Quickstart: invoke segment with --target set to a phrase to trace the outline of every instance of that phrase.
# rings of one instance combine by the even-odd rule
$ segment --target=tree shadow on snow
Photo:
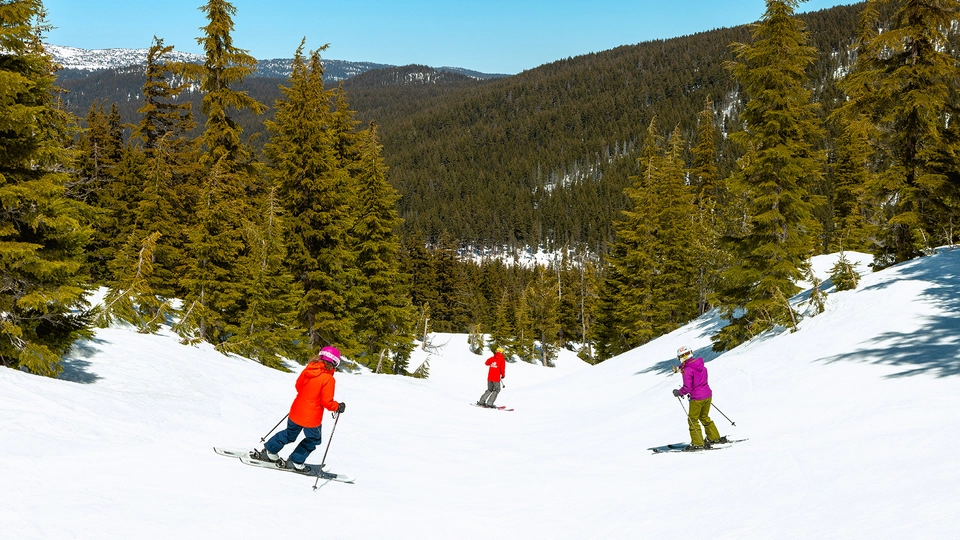
[[[933,374],[939,377],[960,376],[960,250],[943,251],[935,256],[914,261],[901,270],[904,279],[915,279],[932,283],[922,296],[940,308],[942,312],[929,316],[919,328],[910,332],[887,332],[877,336],[863,348],[854,352],[823,359],[827,362],[856,361],[906,367],[903,371],[887,376],[891,378],[905,377],[923,374]],[[867,289],[881,289],[889,286],[889,281],[872,286]]]
[[[69,356],[65,356],[61,362],[63,371],[57,379],[84,384],[91,384],[96,382],[102,378],[97,375],[89,371],[91,364],[88,360],[100,350],[94,345],[104,343],[104,341],[95,339],[78,341],[74,344],[70,351]]]
[[[698,338],[715,335],[724,326],[724,322],[713,312],[710,314],[704,315],[701,321],[697,322],[700,332]],[[674,367],[679,367],[679,362],[676,357],[658,362],[634,374],[638,375],[650,373],[659,374],[668,374],[672,372]],[[704,363],[708,363],[721,355],[723,353],[713,352],[712,344],[693,350],[694,357],[703,357]],[[677,349],[684,344],[678,342]]]

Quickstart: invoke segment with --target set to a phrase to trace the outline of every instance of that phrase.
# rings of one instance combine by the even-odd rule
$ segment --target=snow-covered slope
[[[337,398],[347,403],[326,457],[331,469],[357,476],[356,484],[323,483],[313,492],[310,478],[249,467],[211,452],[212,445],[254,446],[289,409],[296,373],[280,373],[241,358],[221,356],[208,346],[184,347],[171,334],[144,336],[123,328],[108,328],[74,349],[62,381],[0,368],[0,428],[6,452],[0,471],[7,497],[0,509],[0,536],[12,538],[267,538],[282,534],[309,534],[338,539],[577,539],[705,537],[716,538],[951,538],[960,528],[960,466],[955,414],[960,398],[960,251],[948,251],[865,276],[858,289],[830,295],[825,314],[803,320],[799,331],[768,334],[721,356],[709,351],[709,338],[719,323],[708,316],[636,350],[591,367],[564,350],[555,369],[511,363],[498,403],[516,407],[512,413],[470,407],[484,389],[484,357],[468,352],[464,335],[433,336],[439,351],[431,355],[429,380],[369,374],[338,374]],[[750,440],[719,452],[651,455],[649,447],[688,439],[683,406],[670,392],[681,381],[670,369],[676,349],[685,343],[707,359],[717,409],[712,415],[723,434]],[[324,444],[307,461],[320,463],[334,421],[324,421]],[[414,364],[428,356],[419,349]]]

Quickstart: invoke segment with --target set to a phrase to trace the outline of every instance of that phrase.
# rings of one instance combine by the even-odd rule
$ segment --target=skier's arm
[[[331,376],[328,381],[323,384],[320,390],[318,402],[323,408],[333,412],[339,408],[339,403],[334,400],[335,386],[335,379]]]
[[[683,370],[683,386],[679,389],[678,394],[681,396],[686,395],[690,393],[693,386],[693,373],[692,369],[690,370]]]

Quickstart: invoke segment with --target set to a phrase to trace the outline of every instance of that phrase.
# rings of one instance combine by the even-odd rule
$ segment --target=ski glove
[[[343,402],[339,402],[336,413],[337,411],[338,415],[339,413],[343,413],[345,410],[345,403]]]
[[[678,389],[674,389],[672,392],[674,396],[679,397],[680,397],[680,394]]]

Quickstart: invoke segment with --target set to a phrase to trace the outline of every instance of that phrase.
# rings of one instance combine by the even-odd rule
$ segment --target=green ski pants
[[[703,400],[691,400],[689,405],[688,420],[691,439],[691,444],[697,446],[703,446],[704,441],[700,426],[701,422],[706,432],[707,439],[713,441],[720,439],[719,433],[713,421],[709,418],[709,414],[712,398],[708,398]]]

